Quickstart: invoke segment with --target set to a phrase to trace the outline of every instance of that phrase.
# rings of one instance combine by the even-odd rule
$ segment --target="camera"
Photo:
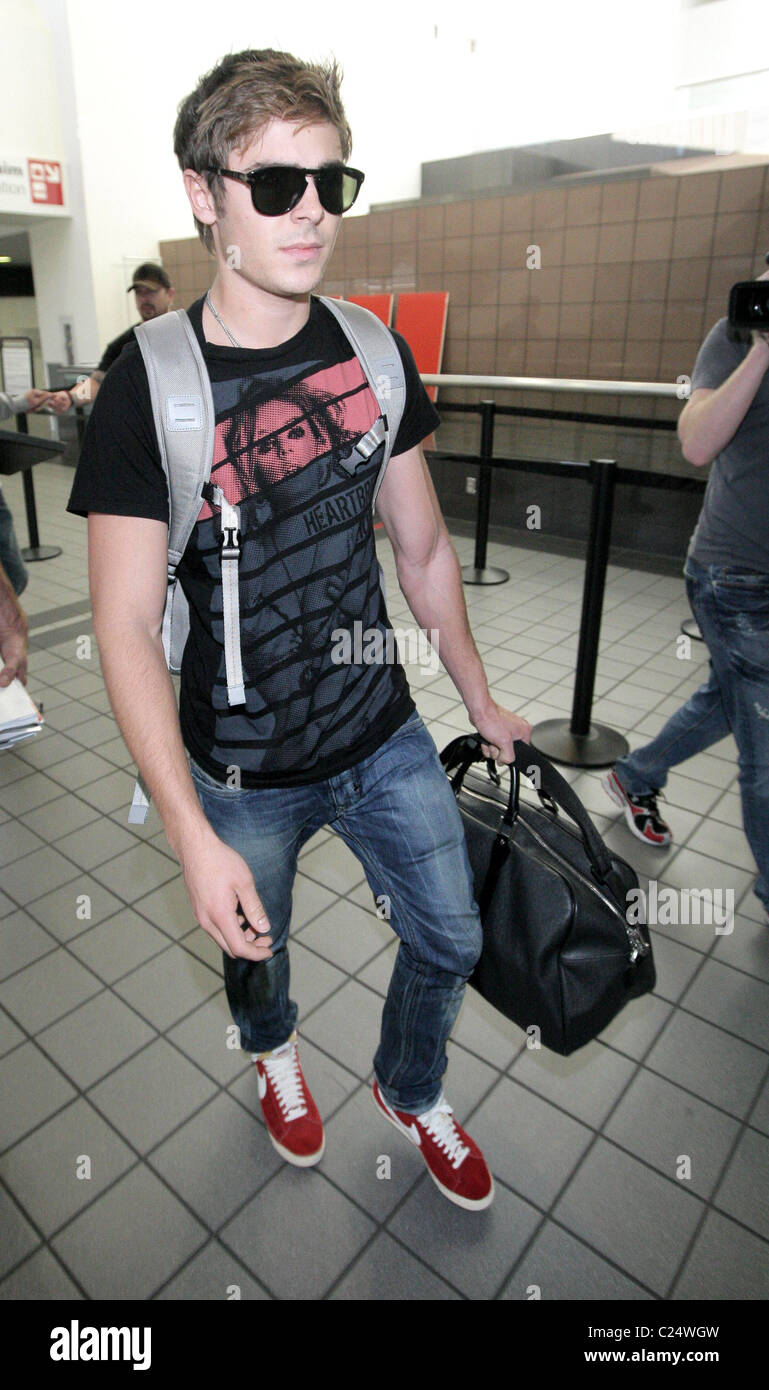
[[[769,331],[769,280],[756,280],[736,283],[731,289],[729,297],[728,314],[729,324],[736,329]]]

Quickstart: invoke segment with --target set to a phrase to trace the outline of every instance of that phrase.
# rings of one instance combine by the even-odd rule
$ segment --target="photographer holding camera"
[[[630,831],[646,843],[663,848],[671,843],[671,830],[660,816],[656,800],[671,768],[733,733],[737,747],[744,830],[759,871],[754,892],[769,914],[769,524],[769,287],[759,283],[769,279],[768,270],[756,282],[733,289],[729,319],[723,318],[711,329],[696,359],[690,396],[677,424],[684,457],[697,468],[712,463],[700,517],[691,539],[684,571],[689,601],[710,655],[710,678],[667,722],[653,741],[618,761],[602,783],[610,798],[623,809]]]

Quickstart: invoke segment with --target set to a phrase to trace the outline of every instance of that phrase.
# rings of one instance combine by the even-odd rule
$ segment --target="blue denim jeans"
[[[28,582],[28,575],[20,551],[14,528],[12,515],[3,497],[2,489],[0,489],[0,561],[17,596],[23,592]]]
[[[338,833],[360,861],[374,896],[388,896],[390,925],[401,940],[383,1012],[380,1043],[374,1059],[374,1071],[385,1099],[396,1108],[417,1114],[434,1105],[447,1064],[445,1047],[483,941],[460,815],[432,739],[416,712],[374,753],[349,770],[320,782],[294,788],[236,789],[221,785],[191,761],[191,772],[204,813],[219,837],[242,855],[250,867],[271,925],[273,958],[261,963],[223,956],[226,990],[243,1049],[253,1052],[269,1051],[287,1041],[297,1022],[297,1006],[289,997],[288,937],[298,853],[306,841],[325,824]]]
[[[664,787],[669,769],[711,746],[731,732],[738,747],[739,780],[745,833],[760,872],[754,890],[769,912],[769,575],[738,567],[702,566],[689,557],[685,569],[688,598],[710,654],[710,676],[651,742],[617,762],[615,771],[623,785],[630,793],[642,795]]]

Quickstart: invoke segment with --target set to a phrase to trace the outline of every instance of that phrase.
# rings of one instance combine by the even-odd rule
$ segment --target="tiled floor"
[[[677,838],[667,853],[645,850],[614,816],[595,774],[569,774],[610,844],[661,885],[733,889],[737,911],[730,935],[692,924],[654,930],[659,982],[654,994],[632,1004],[595,1042],[569,1059],[526,1049],[524,1035],[469,991],[450,1045],[449,1098],[484,1148],[497,1179],[497,1201],[481,1215],[448,1205],[424,1174],[418,1155],[375,1116],[367,1085],[393,950],[387,926],[376,917],[358,862],[326,831],[305,848],[298,881],[292,961],[305,1067],[327,1124],[327,1151],[319,1168],[300,1172],[281,1163],[265,1136],[250,1059],[233,1048],[217,950],[193,919],[154,811],[145,828],[126,826],[132,771],[102,687],[87,603],[85,524],[64,514],[71,470],[50,464],[35,471],[42,541],[63,546],[61,558],[34,565],[24,603],[33,623],[30,687],[48,721],[40,738],[0,757],[0,1298],[203,1299],[303,1299],[528,1299],[535,1284],[544,1299],[756,1299],[769,1294],[769,934],[752,891],[753,865],[741,828],[734,748],[730,739],[671,774],[667,810]],[[466,590],[472,624],[498,698],[536,720],[569,712],[583,572],[580,561],[492,544],[488,561],[509,569],[507,585]],[[676,651],[685,602],[681,580],[611,568],[606,593],[595,714],[638,744],[654,733],[703,676],[704,651],[695,643],[688,661]],[[411,668],[417,701],[439,747],[469,725],[448,676]],[[383,545],[393,625],[410,623]],[[4,489],[26,541],[20,480],[11,478]],[[471,560],[472,542],[458,539],[460,558]]]

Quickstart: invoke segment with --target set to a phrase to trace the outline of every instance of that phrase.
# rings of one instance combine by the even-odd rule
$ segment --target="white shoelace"
[[[459,1167],[469,1152],[468,1146],[462,1143],[453,1118],[453,1111],[446,1101],[441,1101],[432,1110],[419,1117],[420,1122],[435,1141],[440,1149],[443,1149],[455,1169]]]
[[[281,1050],[270,1058],[265,1058],[262,1063],[277,1096],[278,1102],[286,1120],[294,1120],[302,1117],[308,1112],[304,1098],[301,1074],[299,1067],[296,1043],[285,1044],[286,1051]]]

